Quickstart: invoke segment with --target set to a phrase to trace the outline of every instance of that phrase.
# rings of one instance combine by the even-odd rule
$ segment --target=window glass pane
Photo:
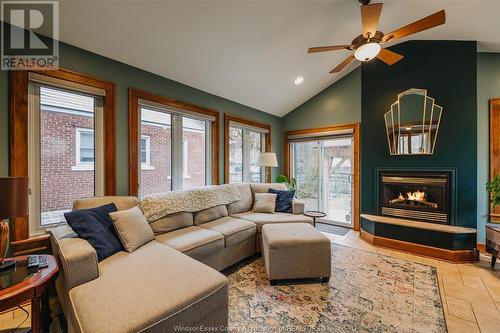
[[[205,121],[183,117],[183,164],[183,181],[182,189],[189,189],[206,185],[206,128],[207,122]]]
[[[142,136],[140,142],[140,152],[141,164],[149,164],[149,160],[148,155],[150,154],[149,147],[149,137],[147,136]]]
[[[40,87],[40,94],[40,202],[42,226],[65,221],[63,213],[70,210],[74,201],[82,197],[93,196],[95,192],[94,155],[94,117],[95,101],[93,97],[46,87]],[[86,133],[78,130],[79,129],[87,129]],[[79,142],[81,147],[76,147]]]
[[[234,127],[230,127],[229,132],[229,165],[230,178],[229,176],[230,183],[241,183],[243,180],[243,130],[239,128]]]
[[[142,197],[157,193],[167,192],[171,190],[171,144],[172,140],[171,127],[171,115],[163,112],[141,108],[141,112],[140,133],[142,138],[149,137],[149,165],[146,169],[143,165],[140,169],[139,185],[139,196]],[[143,148],[143,144],[148,145],[141,138],[140,152],[141,163],[147,160],[146,152]]]
[[[293,153],[293,165],[294,177],[296,181],[296,197],[301,199],[305,204],[305,210],[318,210],[319,177],[319,151],[320,147],[319,142],[301,142],[292,145]]]
[[[249,131],[248,137],[249,143],[249,156],[250,168],[249,172],[250,172],[248,179],[252,182],[261,182],[262,178],[262,168],[257,165],[258,158],[262,150],[262,134],[257,132]]]

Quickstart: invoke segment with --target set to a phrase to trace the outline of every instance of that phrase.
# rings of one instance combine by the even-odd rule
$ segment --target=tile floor
[[[359,233],[352,231],[343,236],[328,234],[326,235],[335,243],[381,254],[430,265],[437,268],[440,289],[449,333],[500,333],[500,280],[499,267],[494,272],[489,268],[490,257],[481,254],[481,262],[474,264],[455,264],[402,252],[372,246],[359,238]],[[0,313],[0,333],[12,331],[26,318],[26,314],[21,309]],[[21,326],[22,329],[16,332],[26,332],[30,322],[28,318]],[[51,299],[51,306],[53,313],[58,311],[56,299]],[[29,303],[25,308],[30,311]]]

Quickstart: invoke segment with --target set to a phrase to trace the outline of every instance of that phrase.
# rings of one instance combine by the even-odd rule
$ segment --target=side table
[[[10,309],[27,300],[31,300],[31,333],[49,332],[50,316],[48,298],[48,290],[49,286],[55,279],[59,271],[58,263],[55,257],[50,255],[41,255],[46,257],[48,266],[40,269],[28,269],[27,264],[27,256],[21,256],[7,259],[16,261],[16,267],[14,269],[0,273],[0,311],[4,311]]]
[[[491,268],[494,269],[497,258],[500,252],[500,224],[493,224],[491,223],[486,225],[486,251],[490,253],[492,256],[491,264]]]
[[[308,217],[314,218],[313,219],[313,226],[316,227],[316,218],[322,218],[326,216],[327,215],[323,212],[317,211],[305,211],[303,214]]]

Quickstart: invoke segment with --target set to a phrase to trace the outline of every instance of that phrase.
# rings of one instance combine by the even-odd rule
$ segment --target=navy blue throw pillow
[[[295,191],[280,190],[276,190],[272,188],[268,189],[268,193],[270,193],[277,194],[275,211],[278,212],[292,213],[292,202],[294,197]]]
[[[111,219],[108,213],[118,211],[114,203],[109,204],[94,208],[75,210],[64,214],[65,217],[69,225],[79,237],[88,241],[93,246],[97,253],[98,261],[100,261],[122,250],[124,248],[118,238]]]

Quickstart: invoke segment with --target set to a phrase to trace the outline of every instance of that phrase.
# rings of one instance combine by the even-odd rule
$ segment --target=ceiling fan
[[[368,61],[376,57],[388,65],[392,65],[400,60],[404,57],[399,54],[383,48],[380,46],[386,43],[444,24],[446,19],[444,9],[433,14],[395,30],[388,34],[385,34],[377,30],[377,28],[383,4],[379,3],[370,4],[370,0],[359,0],[361,6],[362,34],[353,39],[350,45],[344,45],[313,47],[308,49],[308,53],[314,53],[347,49],[348,50],[354,50],[354,54],[351,55],[334,68],[330,73],[338,73],[349,64],[356,59],[363,62]]]

